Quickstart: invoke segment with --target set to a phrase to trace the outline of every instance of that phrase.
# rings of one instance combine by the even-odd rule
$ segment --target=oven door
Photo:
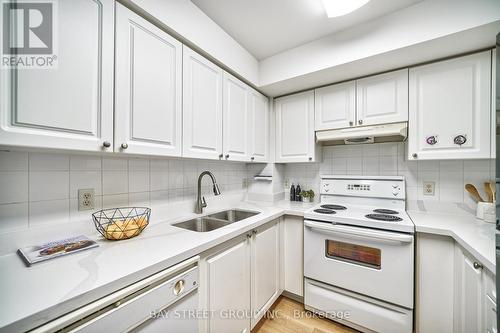
[[[413,308],[414,262],[414,238],[412,234],[408,234],[335,224],[305,220],[304,241],[304,275],[309,278],[411,309]]]

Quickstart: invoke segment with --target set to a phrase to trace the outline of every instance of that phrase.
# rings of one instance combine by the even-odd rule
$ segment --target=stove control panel
[[[321,194],[328,195],[356,196],[363,197],[372,197],[398,199],[405,199],[405,182],[403,177],[375,177],[371,178],[367,177],[362,177],[358,178],[347,176],[343,179],[342,176],[332,176],[332,178],[322,178],[321,183]]]
[[[363,184],[347,184],[347,190],[350,191],[370,191],[371,186],[368,184],[369,185]]]

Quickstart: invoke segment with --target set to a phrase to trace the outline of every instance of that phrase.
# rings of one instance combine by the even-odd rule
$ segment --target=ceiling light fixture
[[[330,18],[337,17],[348,14],[356,10],[364,5],[371,0],[322,0],[322,2],[328,17]]]

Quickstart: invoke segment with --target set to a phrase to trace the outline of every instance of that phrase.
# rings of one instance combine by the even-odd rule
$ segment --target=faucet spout
[[[200,214],[203,212],[203,208],[207,206],[205,199],[201,194],[201,184],[203,176],[207,175],[211,178],[213,186],[213,191],[214,195],[218,195],[222,194],[218,186],[214,175],[209,171],[204,171],[199,175],[198,179],[197,188],[197,198],[196,202],[195,213]]]

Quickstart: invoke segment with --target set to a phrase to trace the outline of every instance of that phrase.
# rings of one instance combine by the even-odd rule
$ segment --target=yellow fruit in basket
[[[124,226],[123,229],[125,238],[129,238],[134,236],[138,233],[139,227],[134,219],[128,219],[124,222]]]
[[[147,224],[147,216],[143,215],[143,216],[138,217],[136,221],[137,224],[141,230],[145,228]]]
[[[120,221],[116,221],[118,222],[108,224],[105,229],[105,237],[108,239],[113,239],[117,240],[123,238],[123,228],[119,227],[121,226],[119,225],[124,223]]]

